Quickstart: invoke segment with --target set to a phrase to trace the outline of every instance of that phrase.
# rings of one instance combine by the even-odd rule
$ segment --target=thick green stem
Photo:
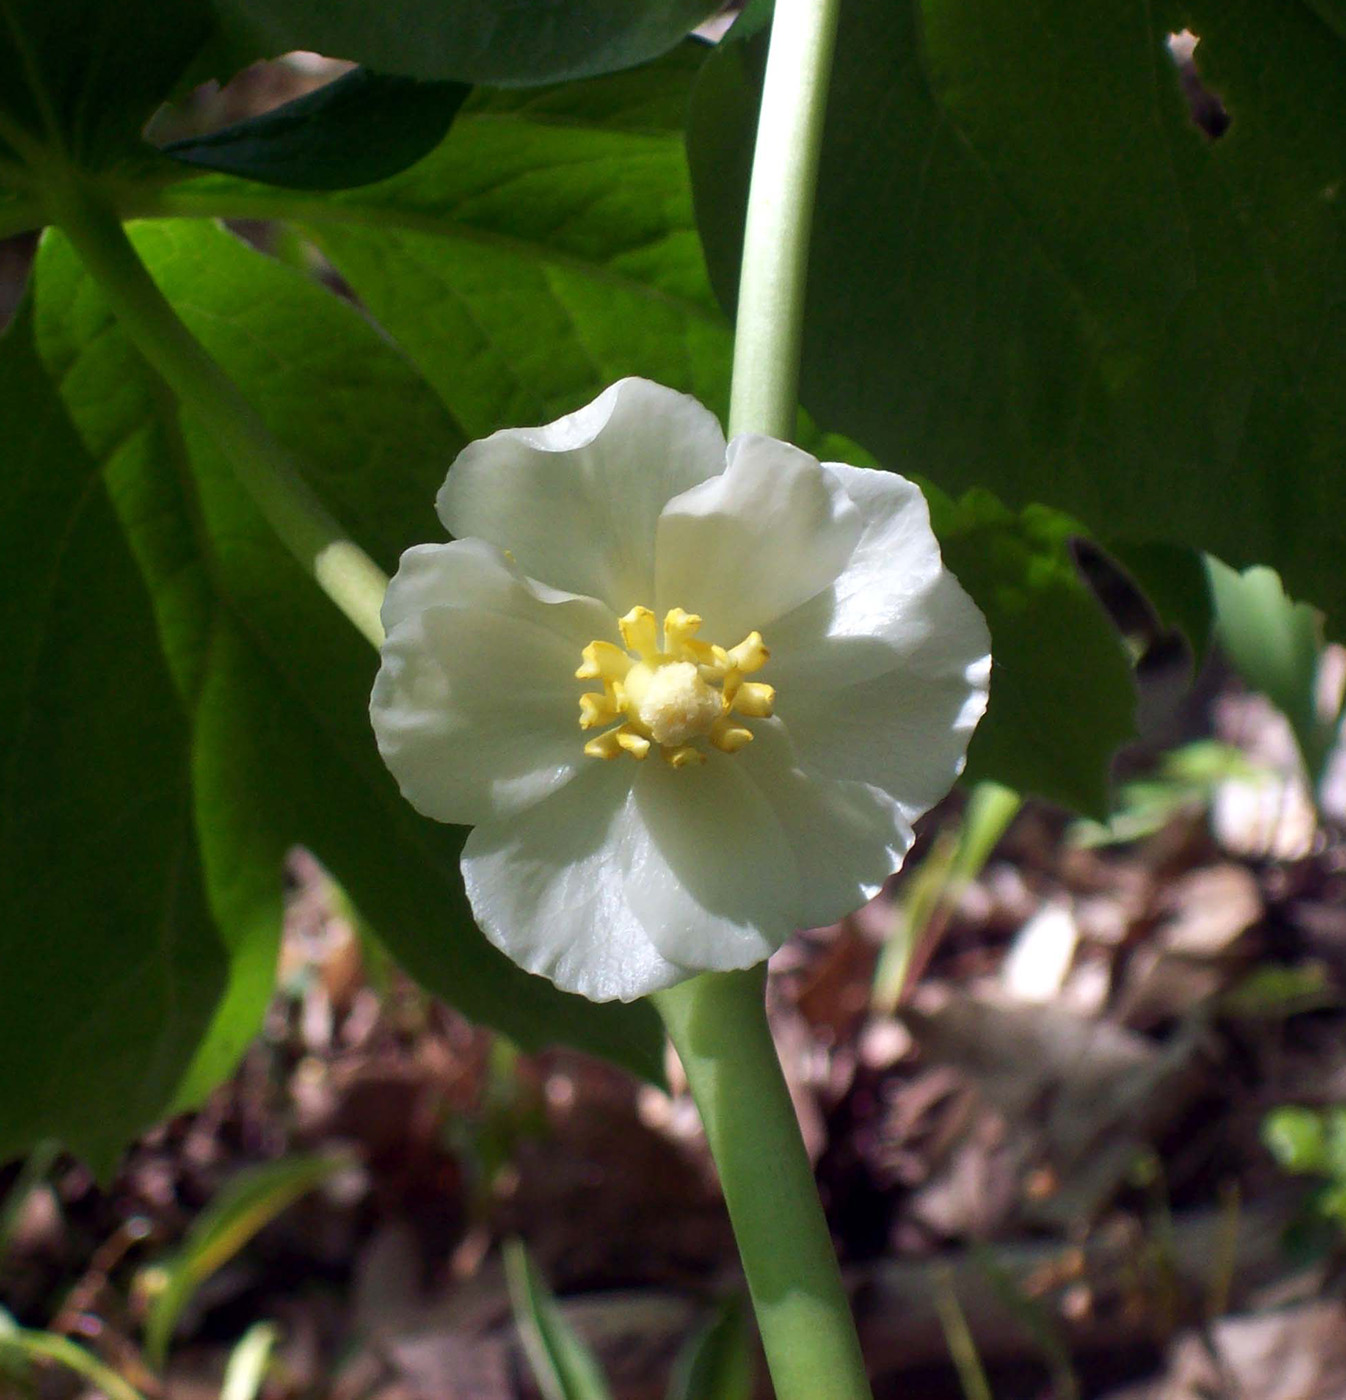
[[[186,327],[152,279],[115,215],[88,189],[73,186],[47,191],[51,214],[107,300],[127,336],[185,406],[210,431],[243,486],[277,535],[347,617],[377,647],[384,637],[379,615],[387,578],[377,566],[343,531],[303,480],[289,452],[278,441],[235,384]]]
[[[818,168],[840,0],[776,0],[747,208],[738,303],[729,433],[762,432],[788,441],[794,439],[808,254]]]
[[[767,1021],[764,1002],[765,966],[743,972],[706,974],[653,996],[681,1060],[703,1121],[733,1225],[778,1400],[866,1400],[871,1394],[849,1307],[811,1169]]]

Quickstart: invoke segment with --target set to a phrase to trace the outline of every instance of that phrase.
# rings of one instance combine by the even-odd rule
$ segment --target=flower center
[[[625,648],[597,639],[584,648],[577,679],[602,681],[603,689],[580,695],[580,729],[589,730],[616,723],[584,745],[586,755],[610,760],[624,752],[639,760],[646,757],[653,743],[659,745],[663,758],[675,768],[706,761],[704,743],[730,754],[752,741],[753,733],[741,723],[742,717],[769,717],[773,711],[775,688],[743,679],[764,667],[770,655],[757,631],[730,649],[696,639],[703,619],[676,607],[664,617],[661,646],[654,612],[638,605],[618,621]]]

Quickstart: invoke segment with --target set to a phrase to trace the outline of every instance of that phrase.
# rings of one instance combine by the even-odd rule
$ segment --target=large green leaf
[[[542,0],[452,0],[385,0],[377,5],[366,0],[214,0],[227,27],[250,29],[261,47],[272,53],[305,48],[364,63],[380,71],[419,77],[504,85],[548,83],[628,68],[668,50],[717,7],[713,0]]]
[[[1346,320],[1339,313],[1345,268],[1346,66],[1339,7],[1237,0],[1160,5],[1124,0],[1030,12],[982,0],[851,0],[843,8],[812,252],[803,398],[816,415],[898,466],[927,474],[948,490],[987,485],[1014,507],[1037,499],[1062,508],[1099,532],[1203,547],[1238,564],[1270,562],[1294,593],[1327,607],[1339,627],[1346,605],[1346,520],[1340,507],[1346,478]],[[690,133],[700,217],[718,287],[730,297],[737,269],[745,173],[762,37],[724,46],[707,67]],[[1233,117],[1229,131],[1213,143],[1190,120],[1165,36],[1187,25],[1202,37],[1195,58]]]
[[[223,179],[197,179],[170,192],[173,209],[301,218],[370,310],[394,336],[471,437],[511,424],[546,421],[577,406],[623,374],[639,374],[693,392],[721,413],[727,408],[731,331],[709,288],[691,206],[681,132],[687,97],[704,49],[690,43],[648,69],[542,91],[473,95],[437,152],[394,179],[330,197],[306,198]]]
[[[71,163],[96,171],[153,159],[153,152],[139,140],[141,128],[212,33],[214,19],[207,0],[177,0],[169,22],[157,0],[122,0],[114,5],[102,0],[0,0],[0,161],[14,160],[21,164]]]
[[[621,375],[638,373],[694,394],[722,415],[727,407],[733,333],[714,301],[694,224],[682,133],[687,96],[704,51],[691,44],[644,70],[538,92],[478,94],[464,108],[445,143],[425,161],[387,182],[329,197],[306,199],[225,180],[196,180],[171,192],[173,208],[300,216],[381,325],[391,333],[470,435],[480,436],[505,425],[545,421],[575,408]],[[993,622],[998,663],[992,706],[978,743],[979,771],[1018,788],[1098,813],[1112,748],[1130,732],[1131,687],[1114,635],[1072,570],[1061,539],[1008,518],[972,520],[951,510],[935,517],[959,573]],[[1096,675],[1054,659],[1044,643],[1064,640],[1101,666]],[[969,532],[996,543],[984,556],[965,550]],[[824,454],[838,449],[816,436],[805,444]]]
[[[126,1139],[161,1116],[179,1092],[184,1068],[210,1020],[225,979],[225,956],[209,915],[195,839],[188,769],[190,734],[158,647],[150,598],[121,533],[96,465],[85,452],[33,350],[31,317],[25,311],[0,343],[0,412],[5,509],[0,514],[0,627],[8,654],[0,675],[0,1058],[0,1162],[45,1137],[56,1137],[105,1172]]]
[[[289,846],[301,841],[328,863],[390,949],[426,986],[529,1047],[560,1038],[657,1075],[660,1038],[648,1008],[592,1007],[515,968],[474,929],[456,863],[464,832],[421,819],[404,803],[378,758],[366,715],[376,657],[271,536],[211,442],[144,370],[61,238],[48,237],[37,264],[37,342],[89,450],[102,463],[121,519],[154,598],[160,637],[190,722],[195,815],[212,905],[235,954],[232,990],[184,1094],[199,1093],[224,1072],[256,1024],[271,983],[281,863]],[[437,531],[431,498],[462,438],[456,427],[394,350],[351,308],[212,225],[168,223],[136,229],[136,244],[170,300],[308,469],[310,483],[376,559],[390,568],[402,548]]]

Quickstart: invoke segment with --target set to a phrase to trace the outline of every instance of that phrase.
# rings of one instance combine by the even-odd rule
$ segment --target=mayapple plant
[[[300,842],[322,857],[393,954],[425,985],[529,1048],[562,1039],[658,1079],[666,1030],[685,1065],[718,1166],[779,1396],[864,1396],[864,1365],[763,1010],[764,959],[793,930],[852,910],[902,863],[916,819],[966,770],[1101,817],[1110,755],[1134,730],[1129,654],[1074,568],[1072,541],[1092,535],[1201,652],[1216,612],[1201,550],[1278,567],[1291,591],[1342,615],[1345,320],[1334,313],[1346,268],[1346,34],[1323,5],[1117,0],[1037,18],[965,0],[754,0],[717,48],[686,40],[707,0],[390,0],[183,0],[168,23],[154,0],[0,0],[0,236],[43,230],[24,303],[0,341],[0,617],[10,660],[0,671],[1,1158],[57,1137],[106,1173],[136,1130],[203,1099],[253,1035],[273,985],[284,851]],[[283,109],[200,137],[147,142],[146,121],[197,83],[295,48],[363,65]],[[335,267],[361,308],[234,237],[219,220],[280,222]],[[1184,26],[1231,123],[1217,139],[1191,122],[1167,43]]]

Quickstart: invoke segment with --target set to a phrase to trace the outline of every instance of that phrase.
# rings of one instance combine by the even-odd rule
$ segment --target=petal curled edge
[[[633,785],[634,813],[626,853],[627,898],[651,942],[665,957],[698,971],[742,969],[764,960],[800,926],[800,879],[791,844],[775,812],[735,758],[715,754],[703,765],[675,770],[657,759],[641,764]]]
[[[915,837],[901,806],[886,793],[869,784],[808,775],[799,769],[791,743],[780,720],[756,721],[754,742],[735,756],[774,811],[791,846],[800,877],[801,900],[797,923],[802,928],[834,923],[873,899],[886,879],[900,869]]]
[[[669,501],[659,521],[656,566],[656,612],[678,606],[704,617],[703,636],[731,646],[753,629],[762,630],[832,585],[856,549],[862,530],[861,514],[838,479],[823,469],[815,458],[793,446],[761,435],[744,435],[729,444],[724,472]]]
[[[592,1001],[629,1001],[687,978],[696,972],[668,958],[656,948],[630,906],[627,873],[633,831],[638,831],[629,764],[592,761],[575,781],[515,817],[478,826],[469,836],[461,858],[465,885],[475,917],[488,939],[518,965]]]
[[[455,461],[436,501],[441,520],[454,536],[481,538],[512,552],[525,573],[559,589],[603,599],[619,616],[635,604],[649,605],[653,596],[656,523],[666,501],[723,469],[725,441],[717,419],[695,399],[646,380],[629,377],[613,385],[586,407],[543,427],[502,430],[465,448]]]
[[[942,563],[923,496],[913,484],[890,473],[827,464],[865,518],[862,537],[846,567],[831,589],[780,622],[774,632],[770,679],[777,688],[776,714],[784,721],[804,770],[879,786],[896,800],[909,821],[943,797],[962,769],[969,740],[986,707],[990,670],[990,636],[980,611]]]
[[[526,808],[569,781],[584,762],[578,719],[579,683],[573,678],[582,647],[595,637],[615,633],[611,613],[596,601],[539,589],[496,549],[480,541],[462,541],[408,550],[388,591],[383,613],[388,631],[369,709],[381,755],[410,803],[425,815],[444,822],[471,824]]]

